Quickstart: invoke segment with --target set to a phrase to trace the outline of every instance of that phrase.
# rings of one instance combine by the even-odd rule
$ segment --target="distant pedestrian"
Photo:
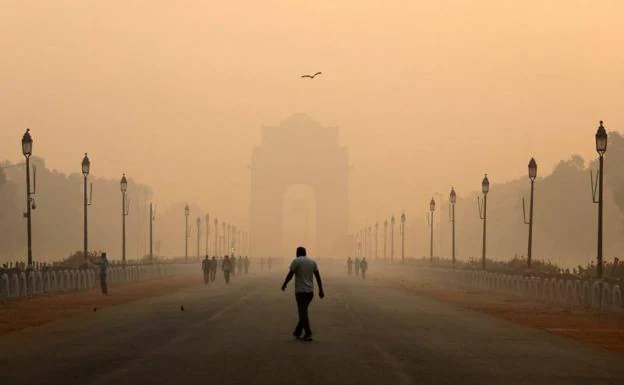
[[[364,257],[360,263],[361,276],[363,280],[364,279],[366,278],[365,276],[368,266],[368,264],[366,258]]]
[[[355,272],[356,276],[359,276],[360,268],[360,259],[357,257],[356,257],[354,262]]]
[[[352,261],[351,257],[348,257],[347,261],[348,275],[350,276],[352,275],[353,263],[353,259]]]
[[[204,260],[202,262],[202,269],[203,273],[204,283],[207,284],[210,282],[210,278],[211,262],[209,259],[208,255],[206,255]]]
[[[272,265],[272,257],[267,257],[267,267],[270,272]]]
[[[107,259],[107,255],[104,251],[104,253],[102,253],[99,261],[93,262],[95,264],[99,266],[100,279],[101,289],[102,294],[107,295],[107,271],[109,264],[108,260]]]
[[[226,255],[223,260],[222,265],[222,269],[223,271],[226,284],[229,284],[230,280],[230,276],[232,269],[232,263],[228,255]]]
[[[241,256],[239,256],[237,262],[237,273],[238,275],[242,275],[243,273],[243,261]]]
[[[210,264],[210,281],[213,282],[215,281],[216,277],[217,268],[218,262],[215,256],[213,256],[211,261]]]
[[[261,271],[263,271],[265,262],[264,259],[264,257],[260,257],[260,267]]]
[[[297,304],[299,320],[293,333],[293,337],[307,341],[312,341],[312,332],[310,326],[308,312],[308,308],[314,296],[314,276],[319,286],[319,297],[324,299],[324,292],[321,277],[316,263],[310,258],[306,257],[306,251],[304,247],[298,247],[296,251],[296,257],[292,262],[281,289],[285,290],[290,280],[295,276],[295,295]],[[301,337],[302,332],[306,333]]]
[[[244,262],[244,273],[247,275],[249,273],[250,261],[248,257],[246,256],[245,255]]]

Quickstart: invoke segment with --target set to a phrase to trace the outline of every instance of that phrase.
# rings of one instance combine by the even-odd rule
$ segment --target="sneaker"
[[[313,341],[312,335],[304,335],[301,339],[308,342]]]

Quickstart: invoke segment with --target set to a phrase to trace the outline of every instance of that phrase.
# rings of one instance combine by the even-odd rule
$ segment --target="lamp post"
[[[87,199],[87,180],[90,170],[90,161],[86,152],[81,164],[84,180],[84,225],[83,232],[83,256],[86,261],[88,254],[88,219],[87,212],[89,203]]]
[[[26,160],[26,202],[27,204],[24,216],[27,220],[27,257],[28,269],[32,268],[33,261],[32,256],[32,233],[31,220],[32,216],[31,210],[34,210],[36,206],[34,200],[35,199],[30,196],[35,194],[35,188],[31,192],[30,183],[30,166],[29,159],[32,154],[32,149],[33,141],[28,128],[23,136],[21,141],[23,154]],[[35,187],[36,185],[36,175],[35,177]]]
[[[391,253],[390,257],[391,263],[393,263],[393,259],[394,241],[394,226],[395,220],[394,215],[392,215],[391,220],[391,241],[390,250],[391,248],[390,255]]]
[[[489,190],[489,181],[486,173],[482,182],[483,204],[482,209],[479,201],[479,212],[480,218],[483,222],[483,229],[482,252],[482,269],[485,270],[486,266],[486,234],[487,212],[487,197]]]
[[[227,241],[226,236],[226,225],[228,225],[224,222],[222,222],[222,234],[221,238],[222,242],[221,241],[222,247],[222,254],[223,254],[227,253],[227,249],[226,244]]]
[[[455,266],[455,212],[456,194],[454,189],[452,186],[451,191],[449,196],[450,206],[450,214],[451,218],[450,219],[452,226],[452,264],[454,268]]]
[[[598,227],[597,250],[597,277],[600,281],[603,277],[603,186],[604,164],[604,155],[607,149],[607,142],[608,138],[607,133],[603,125],[603,121],[600,121],[599,127],[595,135],[596,149],[599,155],[599,166],[597,182],[599,186],[595,186],[592,180],[592,194],[593,202],[598,204]],[[596,192],[598,192],[598,199],[596,200]]]
[[[435,199],[432,197],[429,208],[430,210],[430,219],[429,223],[430,229],[430,260],[432,264],[433,262],[433,240],[434,224]]]
[[[219,250],[216,249],[219,247],[218,238],[219,240],[219,226],[218,228],[219,223],[219,219],[217,218],[215,218],[215,236],[214,253],[217,255],[219,255]]]
[[[530,197],[529,220],[527,223],[526,219],[525,206],[525,202],[524,198],[522,199],[523,207],[523,222],[529,226],[528,239],[527,264],[527,269],[530,270],[532,261],[532,240],[533,218],[534,187],[534,181],[537,175],[537,164],[534,158],[531,159],[528,165],[528,173],[531,184]]]
[[[127,190],[127,179],[124,173],[120,182],[120,187],[122,195],[122,262],[125,266],[126,260],[126,216],[128,215],[127,194],[126,196]]]
[[[205,215],[206,230],[206,234],[205,249],[206,255],[209,255],[209,249],[210,229],[210,215],[208,214]]]
[[[200,259],[200,247],[201,229],[201,218],[199,217],[197,217],[197,258]]]
[[[404,262],[404,250],[405,230],[405,223],[406,217],[404,213],[402,213],[401,216],[401,238],[402,236],[401,243],[402,243],[401,248],[401,260],[403,264]]]
[[[377,221],[375,224],[375,260],[378,260],[378,230],[379,224]]]
[[[155,219],[155,213],[153,207],[153,205],[150,201],[150,227],[149,225],[150,237],[149,235],[150,243],[149,247],[150,253],[150,261],[153,263],[154,258],[153,253],[153,222]]]
[[[188,260],[188,240],[189,236],[188,231],[188,220],[190,212],[190,209],[187,203],[184,210],[185,212],[185,260]]]
[[[385,219],[384,224],[384,236],[383,251],[383,255],[384,261],[386,260],[387,256],[387,235],[388,221],[389,220]]]

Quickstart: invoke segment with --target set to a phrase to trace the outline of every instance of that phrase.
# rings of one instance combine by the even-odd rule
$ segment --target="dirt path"
[[[520,297],[505,295],[485,290],[448,287],[440,283],[415,278],[382,276],[378,279],[391,282],[409,291],[444,301],[453,303],[469,309],[485,312],[491,315],[527,326],[547,331],[553,334],[567,337],[615,351],[624,352],[624,314],[618,313],[576,309],[568,309],[530,300]]]
[[[111,287],[108,296],[103,296],[98,289],[57,295],[43,296],[31,299],[5,301],[0,303],[0,335],[70,317],[88,311],[92,311],[106,307],[138,300],[144,298],[166,294],[179,289],[196,285],[203,284],[200,276],[177,276]]]

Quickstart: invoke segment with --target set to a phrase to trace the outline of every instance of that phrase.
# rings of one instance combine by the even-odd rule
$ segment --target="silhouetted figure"
[[[348,275],[350,276],[352,275],[353,263],[353,259],[352,261],[351,257],[348,257],[347,261]]]
[[[239,256],[237,262],[237,273],[238,275],[242,275],[243,273],[243,261],[242,256]]]
[[[260,257],[260,267],[261,271],[263,271],[265,262],[264,259],[264,257]]]
[[[323,299],[324,293],[320,274],[317,264],[310,258],[306,257],[306,251],[304,247],[298,247],[296,251],[297,256],[292,262],[287,275],[282,286],[282,292],[286,289],[287,285],[294,275],[295,277],[295,295],[297,304],[299,320],[293,334],[295,338],[300,339],[302,331],[305,333],[302,339],[305,341],[312,341],[312,332],[310,326],[308,314],[308,308],[314,296],[314,278],[315,276],[319,287],[319,297]]]
[[[272,265],[272,257],[267,257],[267,267],[270,272]]]
[[[368,264],[366,258],[364,257],[360,263],[361,276],[364,280],[365,279],[365,275],[368,267]]]
[[[246,256],[245,255],[244,264],[244,273],[247,274],[248,274],[250,265],[250,261],[248,257]]]
[[[222,269],[223,271],[226,284],[229,284],[230,280],[230,276],[233,266],[232,268],[232,263],[230,258],[226,255],[223,260],[222,263]]]
[[[99,261],[93,263],[99,266],[100,274],[100,278],[101,290],[102,294],[107,295],[107,272],[109,264],[106,253],[102,253]]]
[[[202,269],[203,273],[204,283],[207,284],[210,282],[210,278],[211,262],[209,259],[208,255],[206,255],[204,260],[202,262]]]
[[[210,281],[213,282],[215,281],[216,277],[217,268],[218,262],[215,256],[213,256],[211,261],[210,264]]]
[[[357,257],[356,257],[354,262],[355,272],[356,276],[359,276],[360,268],[360,259]]]
[[[231,266],[231,272],[230,272],[232,277],[236,276],[236,257],[233,255],[229,257],[230,262]]]

